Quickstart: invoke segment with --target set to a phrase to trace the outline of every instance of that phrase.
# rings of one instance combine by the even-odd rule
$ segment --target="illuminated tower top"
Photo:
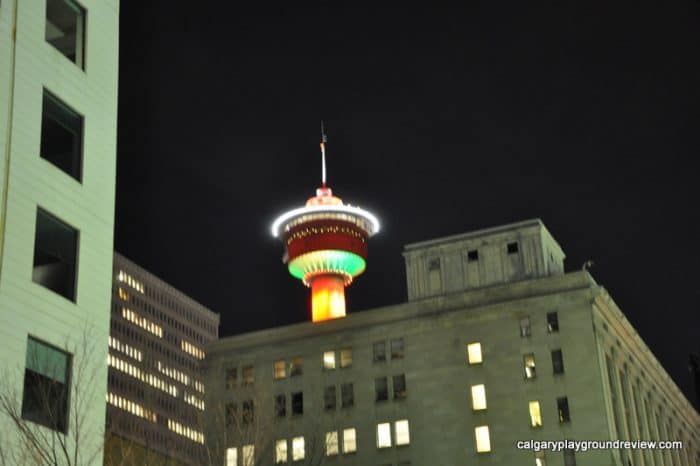
[[[317,322],[345,316],[344,288],[366,269],[367,239],[379,231],[379,222],[375,216],[366,210],[346,204],[332,193],[326,182],[326,157],[325,146],[327,139],[322,125],[321,147],[322,165],[321,187],[316,190],[316,195],[308,199],[305,206],[293,209],[279,216],[273,223],[271,229],[273,236],[282,237],[285,245],[284,259],[292,276],[301,280],[312,289],[312,321]]]

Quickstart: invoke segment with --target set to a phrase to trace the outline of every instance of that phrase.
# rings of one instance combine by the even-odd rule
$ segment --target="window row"
[[[398,338],[389,340],[389,347],[391,360],[404,358],[404,342],[403,338]],[[387,359],[387,341],[378,341],[373,344],[373,362],[385,362]]]
[[[468,365],[483,364],[483,357],[481,344],[478,342],[473,343],[468,343],[466,346],[466,357]],[[523,355],[523,361],[524,377],[527,379],[532,379],[536,378],[536,366],[534,353],[528,353]],[[563,354],[561,349],[556,349],[551,351],[552,371],[554,375],[563,374],[564,370]]]
[[[409,421],[404,419],[393,422],[394,426],[392,430],[390,421],[377,424],[377,448],[388,448],[393,446],[391,445],[402,446],[410,444]],[[392,437],[392,431],[393,433],[393,440]]]
[[[546,314],[546,327],[548,333],[555,333],[559,332],[558,312],[550,312]],[[523,338],[530,337],[532,328],[531,327],[531,320],[529,316],[525,316],[520,319],[520,336]]]
[[[352,383],[344,383],[340,385],[340,395],[341,407],[344,408],[350,407],[354,405],[354,387]],[[337,390],[335,385],[329,385],[324,390],[324,409],[328,411],[336,409],[337,403]]]
[[[392,392],[394,401],[406,398],[407,394],[405,374],[399,374],[391,377],[393,391]],[[387,401],[389,398],[389,377],[379,377],[375,379],[375,402]]]

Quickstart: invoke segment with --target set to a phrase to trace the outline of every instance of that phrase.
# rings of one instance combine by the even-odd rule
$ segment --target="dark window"
[[[576,463],[575,454],[574,450],[569,449],[565,449],[563,452],[564,460],[564,465],[567,466],[576,466]]]
[[[470,262],[474,262],[479,260],[479,255],[478,250],[471,250],[467,252],[467,261]]]
[[[391,340],[390,344],[391,350],[391,359],[399,359],[404,357],[404,342],[403,338],[398,338],[400,339],[395,339]]]
[[[561,349],[552,350],[551,354],[553,370],[553,374],[560,374],[564,373],[564,369],[563,358]]]
[[[518,253],[519,249],[518,243],[516,242],[512,242],[507,244],[507,253],[510,254],[514,254]]]
[[[327,410],[336,410],[336,385],[332,385],[326,387],[324,391],[324,408]]]
[[[254,413],[255,409],[253,400],[246,400],[248,401],[243,401],[242,406],[242,410],[241,415],[243,423],[252,423],[254,420]]]
[[[393,385],[393,395],[394,399],[404,399],[407,395],[405,374],[401,374],[399,375],[394,375],[392,379]]]
[[[227,403],[225,408],[226,414],[226,426],[234,425],[237,421],[237,415],[238,417],[237,408],[237,403]]]
[[[435,259],[430,259],[428,263],[428,270],[431,271],[436,270],[440,270],[440,258],[433,258]]]
[[[76,279],[78,243],[78,231],[40,208],[37,211],[34,253],[34,260],[32,277],[34,282],[44,286],[72,301],[76,301]]]
[[[520,319],[520,336],[524,338],[530,336],[531,334],[531,325],[529,315],[528,317],[524,317]]]
[[[301,357],[296,357],[291,360],[290,367],[290,376],[299,376],[303,374],[303,358]]]
[[[65,352],[29,337],[27,341],[26,361],[22,405],[22,418],[61,432],[67,433],[68,421],[68,403],[70,384],[70,373],[71,355]]]
[[[568,401],[568,397],[558,397],[557,400],[557,407],[559,419],[559,423],[565,423],[570,422],[570,417]]]
[[[52,45],[65,56],[83,69],[84,65],[85,10],[79,5],[73,1],[69,0],[47,0],[47,4],[45,34],[45,40]]]
[[[81,180],[82,173],[83,117],[47,91],[45,89],[43,95],[42,119],[40,153],[41,157],[48,161],[67,174],[79,181]]]
[[[292,393],[292,397],[291,401],[292,405],[292,415],[303,415],[303,392],[295,392],[297,393]]]
[[[231,389],[237,386],[237,375],[238,373],[237,368],[230,368],[232,369],[227,369],[226,374],[226,389]]]
[[[373,358],[374,362],[381,362],[386,361],[386,345],[384,341],[383,341],[373,343]]]
[[[549,312],[551,313],[547,313],[547,319],[548,333],[559,332],[558,316],[557,312]]]
[[[275,417],[286,417],[286,394],[280,394],[275,396]]]
[[[243,385],[250,385],[254,384],[255,379],[254,368],[253,366],[244,366],[242,369],[242,381]]]
[[[375,378],[375,401],[388,401],[388,385],[386,377],[381,377],[379,378]]]
[[[352,383],[341,384],[341,405],[343,408],[353,406],[354,404],[354,392]]]

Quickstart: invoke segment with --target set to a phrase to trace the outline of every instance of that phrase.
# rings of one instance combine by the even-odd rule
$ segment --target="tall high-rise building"
[[[148,464],[152,465],[169,464],[199,465],[204,443],[202,424],[205,407],[204,397],[205,389],[200,363],[205,356],[204,347],[218,338],[219,315],[213,312],[119,254],[115,253],[114,258],[111,330],[109,340],[108,429],[112,435],[108,444],[105,464]]]
[[[104,426],[107,373],[106,361],[109,326],[114,219],[116,152],[119,0],[3,0],[0,4],[0,365],[5,371],[0,381],[0,395],[10,402],[0,411],[3,457],[12,464],[47,464],[41,454],[77,454],[79,464],[101,464]],[[51,442],[40,445],[29,442],[7,412],[17,413],[17,422]]]
[[[563,251],[539,219],[521,222],[405,246],[408,302],[360,312],[322,323],[302,323],[220,339],[206,348],[206,441],[218,465],[247,466],[266,464],[454,465],[475,464],[553,466],[593,465],[700,466],[700,417],[648,348],[610,296],[585,269],[564,273]],[[682,441],[683,449],[636,449],[614,448],[552,451],[519,441],[564,439],[600,441],[629,440]]]

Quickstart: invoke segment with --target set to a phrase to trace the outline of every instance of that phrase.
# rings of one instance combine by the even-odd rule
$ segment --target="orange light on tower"
[[[322,157],[322,186],[316,190],[316,196],[309,198],[305,206],[288,211],[278,217],[273,223],[271,228],[273,236],[282,238],[285,245],[284,260],[287,264],[290,274],[311,288],[312,322],[320,322],[346,316],[344,288],[366,269],[367,239],[379,231],[379,223],[376,217],[368,211],[343,203],[341,199],[333,195],[331,190],[326,184],[325,146],[326,137],[322,127],[321,153]]]

